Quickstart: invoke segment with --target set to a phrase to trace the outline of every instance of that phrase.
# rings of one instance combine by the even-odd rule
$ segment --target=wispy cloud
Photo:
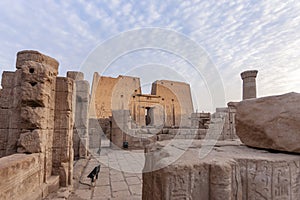
[[[24,1],[19,0],[15,1],[3,0],[0,3],[1,20],[0,26],[1,36],[0,59],[0,70],[14,70],[16,52],[23,49],[35,49],[57,58],[61,65],[59,73],[63,75],[68,70],[79,70],[81,64],[88,55],[97,45],[118,33],[132,29],[147,27],[159,27],[172,29],[186,35],[201,45],[215,64],[223,80],[226,97],[226,101],[241,99],[241,85],[240,72],[247,69],[258,69],[258,92],[259,96],[283,93],[293,91],[299,92],[300,62],[300,2],[292,0],[288,1],[271,0],[261,1],[246,1],[242,0],[232,1],[205,0],[195,1],[168,0],[164,1],[120,1],[116,0],[90,1],[83,0],[71,1],[36,1],[32,0]],[[185,78],[193,73],[193,68],[180,58],[169,53],[153,50],[153,52],[143,51],[119,60],[115,64],[122,65],[122,70],[112,67],[111,75],[122,72],[126,73],[129,65],[136,66],[143,66],[149,70],[149,65],[161,64],[172,67]],[[204,109],[207,103],[202,103],[201,94],[195,91],[198,95],[199,108]],[[199,81],[190,78],[190,82],[194,91],[198,87]]]

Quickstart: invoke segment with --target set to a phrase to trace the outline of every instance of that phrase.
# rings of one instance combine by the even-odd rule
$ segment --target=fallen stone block
[[[254,147],[274,150],[291,152],[300,153],[300,111],[299,107],[300,103],[300,93],[289,93],[283,95],[264,97],[262,98],[245,100],[235,104],[237,110],[236,117],[236,130],[237,134],[243,143],[249,146]]]

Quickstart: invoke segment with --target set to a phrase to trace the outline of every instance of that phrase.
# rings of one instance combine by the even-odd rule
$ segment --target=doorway
[[[152,108],[150,107],[145,107],[145,122],[146,126],[147,126],[151,125],[152,121],[151,123],[151,117],[152,113],[151,112]]]

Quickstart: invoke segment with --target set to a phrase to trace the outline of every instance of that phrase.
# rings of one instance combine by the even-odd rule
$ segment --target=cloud
[[[1,36],[0,59],[0,70],[14,70],[16,52],[23,49],[35,49],[58,59],[60,63],[60,74],[64,75],[67,70],[79,70],[81,64],[91,51],[99,44],[113,36],[127,30],[146,27],[159,27],[172,29],[186,35],[203,47],[217,67],[225,86],[226,101],[241,100],[241,84],[240,73],[247,69],[259,69],[257,81],[259,96],[283,93],[293,91],[300,92],[299,82],[300,73],[299,69],[300,59],[300,1],[284,1],[277,0],[255,1],[227,1],[207,0],[191,1],[167,0],[163,2],[159,1],[120,1],[116,0],[90,1],[81,0],[73,1],[15,1],[1,0],[0,4],[1,20],[0,26]],[[185,77],[194,71],[180,58],[156,50],[151,57],[147,51],[131,57],[142,63],[134,63],[127,59],[123,59],[123,70],[111,71],[112,75],[126,70],[126,65],[146,65],[138,58],[144,58],[149,63],[180,66],[186,67],[177,67]],[[198,80],[191,80],[195,85]],[[204,109],[205,103],[199,106]],[[201,104],[201,97],[198,103]]]

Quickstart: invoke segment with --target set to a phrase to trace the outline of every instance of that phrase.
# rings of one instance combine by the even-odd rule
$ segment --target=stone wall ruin
[[[1,149],[0,170],[2,174],[1,181],[12,184],[1,184],[1,199],[29,199],[22,193],[31,194],[32,191],[38,199],[46,195],[53,190],[57,189],[58,185],[65,186],[72,184],[73,150],[73,143],[72,139],[73,131],[73,80],[69,78],[57,77],[58,71],[58,62],[54,59],[44,55],[36,51],[22,51],[17,54],[16,68],[16,72],[4,72],[2,76],[2,86],[0,98],[1,112],[0,124],[1,124],[0,138]],[[20,186],[23,185],[30,185],[30,187]],[[15,169],[6,173],[11,168]],[[17,175],[22,172],[22,175]]]

